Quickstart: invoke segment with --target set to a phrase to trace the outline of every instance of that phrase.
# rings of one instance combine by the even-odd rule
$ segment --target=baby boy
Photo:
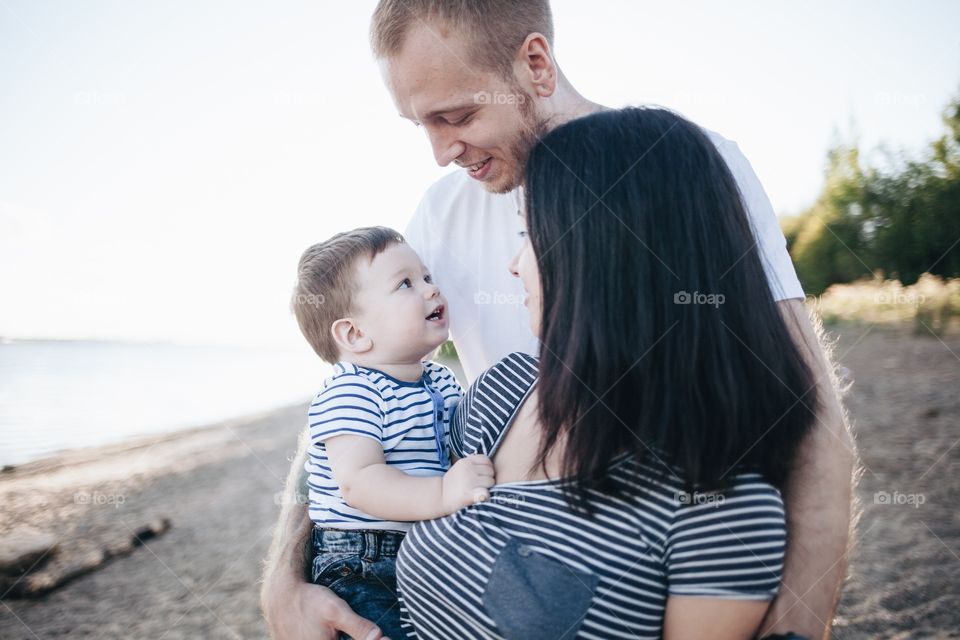
[[[307,464],[311,519],[315,522],[313,582],[331,588],[360,615],[375,622],[388,637],[401,638],[394,568],[397,550],[412,521],[440,518],[488,497],[487,489],[495,484],[492,462],[484,456],[470,456],[451,464],[447,443],[450,421],[463,391],[448,368],[425,359],[448,339],[447,303],[419,258],[396,231],[382,227],[368,227],[342,233],[308,248],[300,259],[292,306],[302,333],[318,355],[335,368],[310,406],[308,417],[311,442]]]

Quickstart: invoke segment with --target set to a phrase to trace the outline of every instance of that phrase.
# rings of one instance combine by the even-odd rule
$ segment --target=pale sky
[[[259,344],[302,344],[287,306],[298,256],[307,245],[354,226],[384,224],[402,230],[427,186],[450,170],[436,167],[424,134],[397,116],[367,48],[367,26],[375,1],[223,2],[169,0],[162,2],[0,0],[0,336],[94,338]],[[940,112],[960,88],[960,3],[951,1],[750,2],[640,2],[636,0],[554,0],[557,60],[571,81],[588,98],[613,107],[651,103],[665,105],[739,143],[757,171],[778,213],[793,213],[811,204],[819,191],[827,148],[838,134],[871,149],[882,143],[917,151],[941,132]]]

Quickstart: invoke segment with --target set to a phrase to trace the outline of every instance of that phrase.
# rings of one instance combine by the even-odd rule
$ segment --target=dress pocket
[[[483,604],[488,615],[494,620],[501,635],[509,640],[520,639],[568,640],[575,637],[590,606],[598,583],[597,575],[571,568],[558,561],[540,554],[515,539],[510,539],[495,562],[483,595]]]

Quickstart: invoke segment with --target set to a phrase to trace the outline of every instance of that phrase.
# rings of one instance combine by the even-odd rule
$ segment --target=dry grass
[[[866,279],[852,283],[832,285],[822,296],[808,296],[807,302],[828,324],[845,323],[862,323],[892,325],[906,325],[913,324],[917,333],[943,335],[957,325],[960,318],[960,278],[945,279],[926,273],[913,285],[905,286],[898,280]]]

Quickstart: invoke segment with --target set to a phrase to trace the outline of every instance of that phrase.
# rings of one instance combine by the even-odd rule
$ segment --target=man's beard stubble
[[[536,113],[533,100],[520,86],[515,86],[513,90],[515,95],[523,96],[523,100],[518,102],[517,106],[521,124],[520,129],[508,146],[514,161],[513,174],[509,183],[496,188],[494,192],[501,194],[507,193],[515,189],[523,183],[526,163],[532,149],[549,130],[548,121],[539,117]]]

